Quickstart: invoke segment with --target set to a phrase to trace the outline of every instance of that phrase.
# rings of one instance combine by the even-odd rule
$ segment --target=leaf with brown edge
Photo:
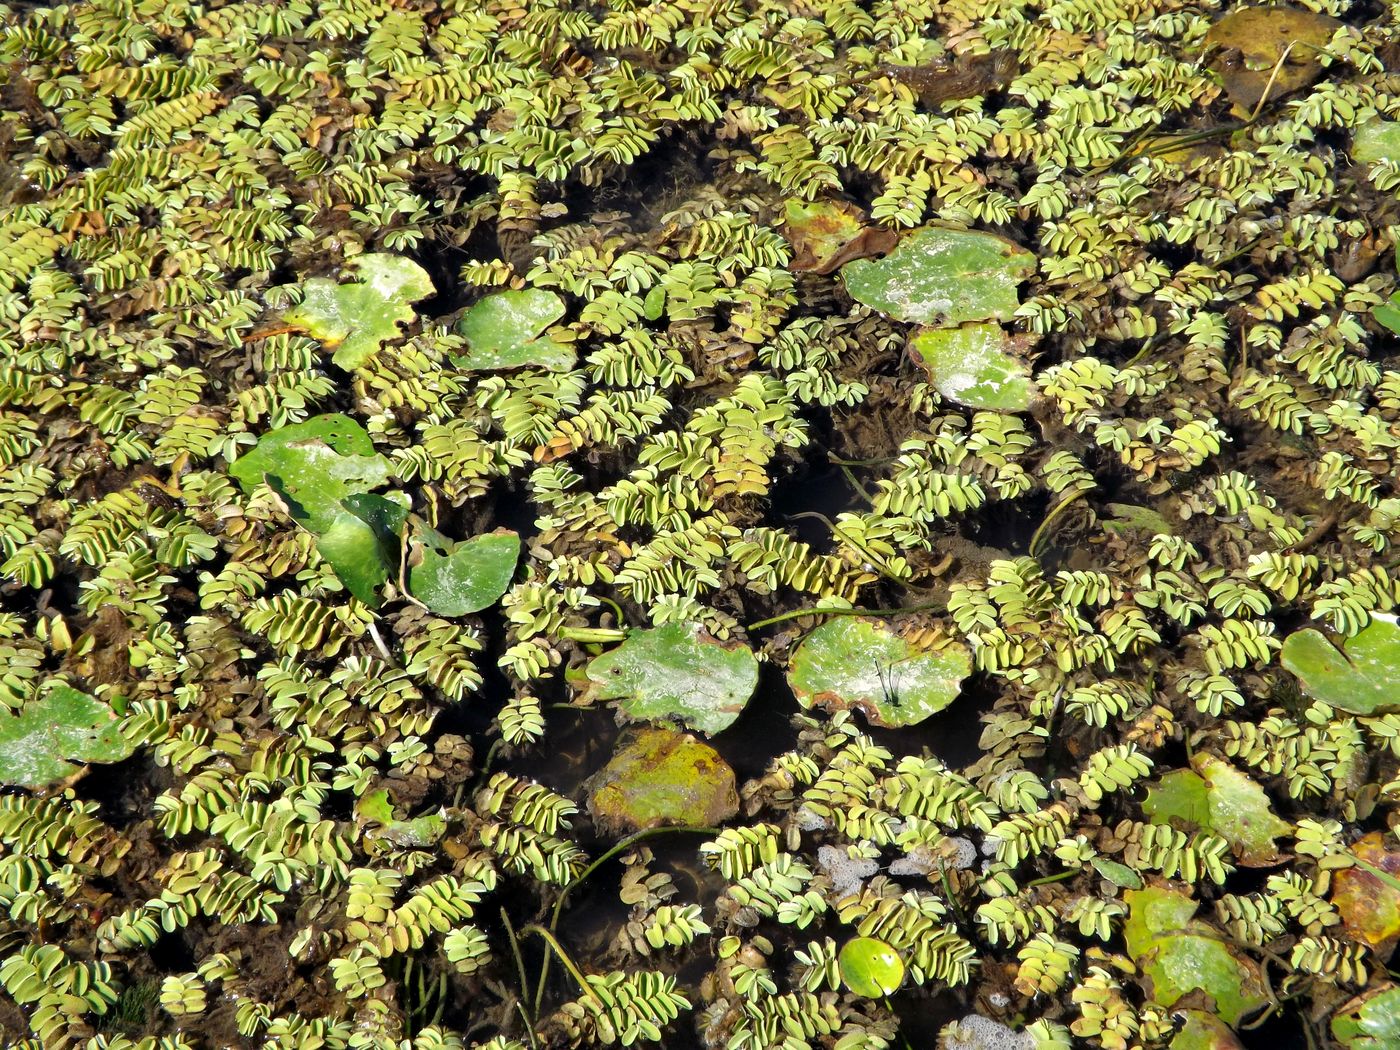
[[[890,251],[899,239],[895,232],[866,225],[865,213],[855,205],[841,200],[820,200],[812,202],[788,200],[785,211],[784,231],[795,252],[789,268],[796,272],[811,272],[824,275],[832,273],[854,259],[874,257]]]
[[[1347,931],[1353,938],[1378,949],[1394,945],[1400,937],[1400,851],[1388,849],[1382,832],[1371,832],[1352,845],[1351,851],[1358,863],[1352,867],[1340,870],[1333,875],[1331,900],[1341,915]]]

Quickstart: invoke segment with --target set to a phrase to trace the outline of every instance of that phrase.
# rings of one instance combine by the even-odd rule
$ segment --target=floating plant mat
[[[849,1048],[1237,1050],[1248,1045],[1390,1046],[1400,911],[1396,582],[1400,553],[1399,9],[1383,4],[1110,4],[978,5],[727,0],[723,3],[133,3],[0,5],[0,759],[0,1033],[13,1046],[407,1046],[415,1050],[755,1050],[769,1043]]]

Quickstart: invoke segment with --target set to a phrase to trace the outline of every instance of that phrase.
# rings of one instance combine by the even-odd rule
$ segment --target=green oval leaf
[[[1030,406],[1034,391],[1028,366],[1012,353],[1025,341],[1013,338],[996,322],[982,322],[951,328],[921,329],[909,342],[909,353],[926,373],[930,384],[946,398],[969,407],[1008,412],[1024,411]]]
[[[1010,320],[1018,305],[1018,285],[1035,271],[1035,257],[1031,252],[1001,237],[981,232],[929,226],[907,234],[887,257],[879,260],[854,260],[840,270],[851,297],[897,320],[937,326],[958,325],[969,321]]]
[[[464,616],[494,605],[509,587],[515,573],[521,550],[519,535],[505,529],[455,543],[421,523],[415,530],[410,553],[408,585],[410,593],[435,612],[445,616]]]
[[[838,965],[842,980],[849,991],[862,998],[883,998],[898,990],[905,978],[905,965],[896,950],[888,942],[872,937],[856,937],[847,942],[841,949],[838,958]]]
[[[827,710],[860,709],[874,726],[895,727],[916,724],[949,705],[959,694],[961,682],[972,672],[971,652],[959,642],[935,651],[920,650],[879,621],[855,617],[838,617],[818,627],[804,639],[792,657],[788,673],[789,684],[803,707],[820,706]]]
[[[1281,858],[1274,839],[1292,832],[1294,826],[1277,817],[1272,810],[1268,796],[1260,785],[1225,761],[1207,752],[1197,752],[1192,758],[1193,769],[1170,772],[1149,787],[1142,809],[1155,823],[1169,823],[1185,831],[1201,830],[1214,833],[1228,841],[1239,863],[1246,866],[1267,866],[1278,862]]]
[[[1148,982],[1148,994],[1157,1003],[1167,1008],[1197,989],[1212,998],[1216,1011],[1231,1027],[1269,1000],[1258,966],[1242,952],[1229,945],[1215,927],[1194,918],[1199,903],[1182,893],[1158,885],[1124,892],[1124,900],[1130,910],[1122,932],[1128,953]]]
[[[128,757],[136,748],[118,732],[119,719],[111,706],[59,680],[49,680],[37,697],[27,702],[16,715],[0,714],[0,784],[33,789],[41,788],[78,773],[84,763],[112,763]]]
[[[334,348],[333,362],[340,367],[351,370],[365,363],[385,342],[400,337],[399,323],[412,322],[417,315],[410,304],[434,294],[435,289],[426,271],[413,260],[391,254],[373,253],[355,257],[346,264],[354,271],[355,279],[347,284],[324,278],[312,278],[304,282],[302,302],[284,312],[285,321],[306,330],[328,348]]]
[[[750,648],[739,643],[721,643],[695,624],[679,623],[630,632],[625,642],[591,661],[586,670],[589,697],[618,700],[620,713],[631,720],[675,720],[705,735],[713,735],[730,726],[744,709],[758,682],[758,662]]]
[[[1354,129],[1351,153],[1352,159],[1359,164],[1369,164],[1383,161],[1400,162],[1400,121],[1391,121],[1376,117]]]

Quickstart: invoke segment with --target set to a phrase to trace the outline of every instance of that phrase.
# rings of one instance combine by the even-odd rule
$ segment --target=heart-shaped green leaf
[[[657,628],[632,631],[621,644],[591,661],[587,667],[588,695],[600,699],[618,699],[620,713],[630,720],[675,720],[706,735],[714,735],[732,724],[744,708],[758,683],[758,663],[752,651],[740,643],[723,643],[709,636],[699,625],[676,623]]]
[[[248,493],[267,478],[274,479],[294,518],[310,531],[318,533],[328,530],[343,511],[341,503],[347,496],[367,492],[387,482],[390,472],[389,460],[375,452],[370,436],[356,421],[343,414],[319,416],[263,434],[256,445],[229,468],[229,472]]]
[[[15,715],[0,713],[0,784],[33,789],[41,788],[79,772],[83,763],[113,763],[125,758],[133,752],[135,745],[127,741],[118,730],[119,720],[111,706],[58,680],[51,680]]]
[[[827,710],[860,709],[873,725],[895,727],[916,724],[952,703],[959,694],[961,682],[972,672],[971,654],[963,644],[954,642],[941,649],[931,651],[918,648],[880,622],[865,618],[840,616],[818,627],[803,640],[791,659],[787,680],[803,707],[820,706]]]
[[[1008,320],[1018,307],[1018,286],[1036,270],[1034,254],[1005,239],[987,233],[930,226],[906,234],[890,254],[879,260],[860,259],[848,263],[840,270],[848,292],[855,299],[898,320],[937,326],[959,325],[969,321]]]
[[[303,328],[334,352],[332,359],[337,366],[350,370],[362,365],[387,341],[400,337],[399,323],[412,322],[417,315],[410,304],[434,294],[435,289],[426,271],[412,260],[390,254],[367,254],[351,259],[348,265],[355,271],[355,280],[343,284],[326,278],[312,278],[304,282],[302,302],[284,312],[287,323]]]
[[[410,549],[408,586],[411,594],[440,615],[456,617],[478,612],[495,604],[509,587],[515,573],[521,550],[521,541],[517,533],[502,529],[456,543],[420,522],[414,527]]]
[[[522,289],[498,292],[481,299],[466,311],[458,323],[457,331],[467,339],[468,354],[453,356],[453,363],[466,370],[483,371],[535,367],[553,370],[567,370],[573,367],[576,357],[574,350],[540,334],[562,316],[565,308],[562,299],[553,292],[541,289]]]
[[[1381,714],[1400,709],[1400,694],[1393,685],[1400,675],[1400,627],[1394,614],[1373,613],[1371,622],[1355,635],[1344,641],[1340,650],[1319,631],[1308,628],[1290,634],[1283,644],[1280,659],[1283,666],[1298,677],[1308,695],[1342,710],[1361,715]]]

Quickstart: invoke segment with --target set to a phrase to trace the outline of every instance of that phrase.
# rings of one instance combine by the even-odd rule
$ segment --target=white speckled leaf
[[[1308,695],[1347,712],[1362,715],[1380,714],[1400,709],[1400,693],[1394,684],[1400,679],[1400,627],[1394,614],[1374,613],[1370,624],[1345,642],[1340,650],[1319,631],[1309,628],[1294,632],[1284,642],[1280,656],[1282,665],[1299,678]]]
[[[591,661],[587,668],[591,696],[601,699],[617,699],[623,716],[632,720],[675,720],[708,736],[720,732],[734,722],[750,699],[758,681],[758,661],[746,645],[716,641],[695,624],[677,623],[653,629],[632,631],[623,643]]]
[[[356,281],[341,283],[325,278],[313,278],[304,282],[302,301],[284,313],[287,323],[303,328],[329,348],[334,348],[333,363],[348,370],[364,364],[385,342],[400,336],[399,323],[413,321],[416,315],[410,304],[434,294],[435,289],[426,271],[412,260],[391,254],[374,253],[356,257],[348,263],[356,272]]]
[[[962,680],[972,672],[971,653],[959,642],[936,651],[922,651],[880,622],[866,618],[840,617],[819,626],[802,641],[790,662],[787,680],[803,707],[820,706],[830,711],[854,708],[861,710],[872,724],[891,728],[915,724],[948,706],[958,696]]]
[[[840,270],[851,297],[897,320],[937,326],[955,325],[970,321],[1010,319],[1019,304],[1018,286],[1035,271],[1035,257],[1031,252],[1007,240],[988,233],[929,226],[911,232],[882,260],[853,260]]]
[[[1029,407],[1033,392],[1029,369],[1025,363],[1010,353],[1018,344],[997,322],[977,322],[954,328],[922,329],[912,337],[909,345],[910,353],[928,375],[930,384],[944,397],[969,407],[1009,412],[1023,411]]]
[[[135,748],[118,733],[119,720],[109,705],[62,682],[51,681],[42,695],[26,704],[17,716],[0,714],[0,784],[34,789],[43,787],[77,773],[84,762],[111,763],[127,757]]]

